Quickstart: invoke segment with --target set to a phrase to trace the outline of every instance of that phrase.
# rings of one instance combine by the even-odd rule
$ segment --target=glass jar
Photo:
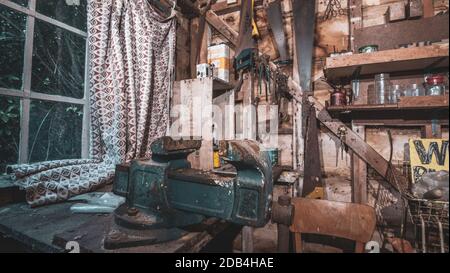
[[[400,97],[404,95],[403,92],[402,88],[397,84],[393,85],[392,85],[390,89],[389,102],[390,103],[397,103],[399,101]]]
[[[375,75],[374,86],[375,95],[374,99],[374,103],[377,104],[383,104],[388,103],[390,90],[390,79],[389,74],[385,73],[381,73],[383,74],[379,74]]]
[[[425,95],[423,89],[422,90],[418,84],[411,84],[405,91],[405,96],[421,96]]]
[[[445,93],[444,77],[441,75],[433,75],[426,77],[426,85],[425,83],[426,91],[426,95],[444,95]]]

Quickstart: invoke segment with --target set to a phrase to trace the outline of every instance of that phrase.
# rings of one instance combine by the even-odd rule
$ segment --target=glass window
[[[0,4],[0,87],[20,90],[22,87],[22,76],[24,56],[25,33],[26,25],[26,15],[15,11]]]
[[[40,20],[36,20],[35,26],[33,52],[32,71],[32,78],[31,87],[32,91],[50,94],[68,96],[78,98],[83,98],[84,94],[85,55],[85,38],[76,34]]]
[[[83,106],[74,104],[36,100],[32,100],[30,107],[30,121],[29,128],[30,132],[29,141],[29,162],[76,158],[81,158],[81,138],[83,114]]]
[[[11,0],[9,1],[13,2],[22,6],[28,6],[28,0]]]
[[[36,7],[37,12],[67,24],[81,30],[86,31],[87,15],[87,0],[37,0]]]
[[[4,173],[7,165],[21,163],[30,163],[42,161],[79,158],[87,153],[88,149],[86,142],[82,142],[82,133],[86,139],[89,129],[88,119],[83,119],[84,109],[88,102],[84,100],[85,86],[86,37],[87,0],[7,0],[0,2],[0,175]],[[32,11],[27,14],[28,4],[36,2],[36,12]],[[29,58],[25,58],[29,52],[33,54]],[[22,132],[23,126],[28,126]],[[30,90],[23,89],[30,86]],[[29,44],[30,48],[24,49]]]
[[[12,164],[16,164],[18,161],[19,148],[20,128],[20,99],[13,97],[0,96],[0,174],[5,172],[7,165]]]

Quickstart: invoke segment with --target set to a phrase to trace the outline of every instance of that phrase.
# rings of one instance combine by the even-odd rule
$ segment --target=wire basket
[[[448,252],[449,217],[449,201],[440,201],[421,199],[408,197],[408,210],[413,224],[420,229],[420,234],[421,240],[418,240],[419,248],[423,252],[429,252],[426,250],[436,249],[440,252]]]

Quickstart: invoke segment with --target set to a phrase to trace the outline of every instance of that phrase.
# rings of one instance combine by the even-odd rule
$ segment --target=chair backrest
[[[375,229],[376,221],[376,215],[373,207],[366,205],[351,203],[325,200],[301,198],[293,198],[291,202],[294,207],[294,215],[290,230],[297,234],[296,241],[299,245],[296,249],[298,252],[301,244],[301,233],[319,234],[333,236],[352,240],[357,242],[355,252],[363,252],[363,245],[370,240]]]

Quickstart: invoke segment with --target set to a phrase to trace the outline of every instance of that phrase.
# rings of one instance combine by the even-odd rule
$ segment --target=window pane
[[[29,160],[31,162],[64,159],[81,158],[81,140],[82,126],[83,106],[81,105],[44,101],[36,100],[32,100],[30,105]]]
[[[22,87],[22,77],[24,54],[25,33],[26,25],[26,15],[15,11],[0,4],[0,87],[16,89],[20,90]]]
[[[86,0],[37,0],[36,7],[37,12],[45,15],[62,22],[81,30],[86,31],[87,16]]]
[[[10,1],[18,4],[24,6],[28,6],[28,0],[10,0]]]
[[[36,20],[35,25],[32,67],[32,82],[31,88],[33,91],[50,94],[68,96],[78,98],[82,98],[84,93],[85,54],[85,39],[78,35],[40,20]]]
[[[4,173],[6,169],[6,165],[12,164],[16,164],[18,161],[19,148],[20,126],[20,99],[12,97],[0,96],[0,174]]]

